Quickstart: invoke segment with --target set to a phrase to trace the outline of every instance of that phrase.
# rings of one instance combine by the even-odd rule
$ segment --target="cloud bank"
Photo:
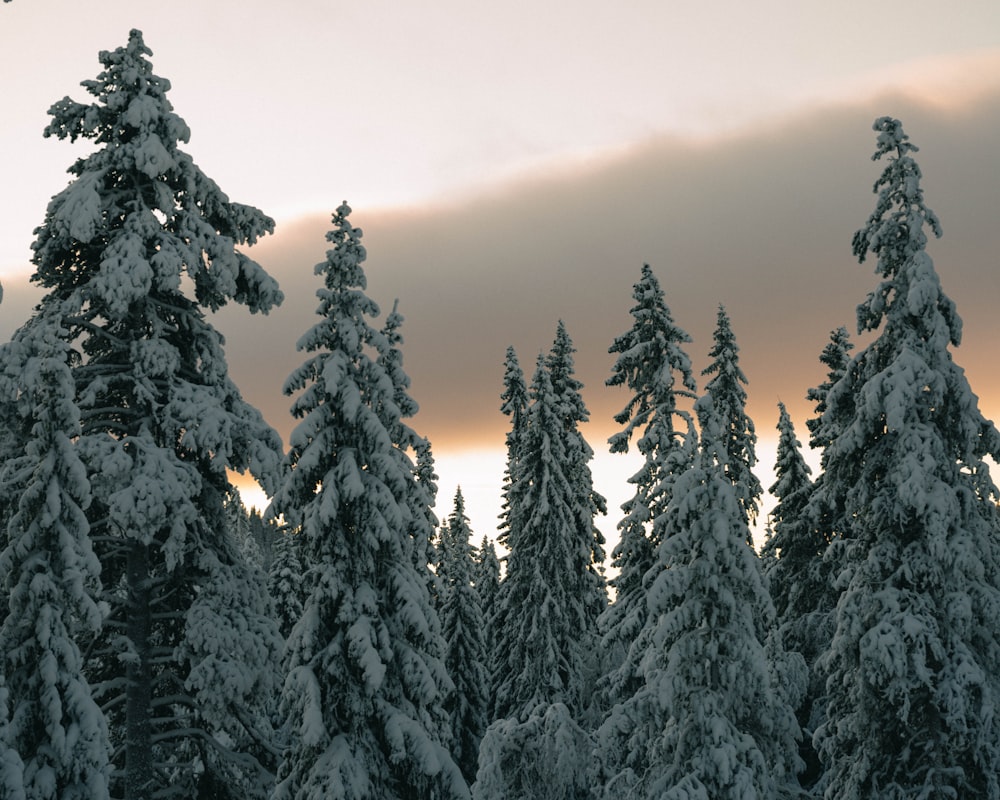
[[[989,415],[1000,412],[991,348],[1000,330],[995,308],[1000,295],[996,210],[1000,205],[1000,86],[959,108],[943,109],[926,98],[886,94],[865,102],[824,107],[750,132],[702,142],[663,137],[612,155],[519,179],[491,192],[407,211],[354,210],[351,220],[365,230],[369,292],[387,311],[396,297],[404,315],[405,361],[421,411],[415,425],[439,447],[500,446],[506,421],[498,411],[504,350],[514,344],[529,377],[537,352],[548,349],[561,318],[577,345],[577,368],[592,417],[591,438],[602,439],[615,428],[611,418],[626,401],[624,390],[603,387],[612,363],[606,348],[630,325],[631,289],[644,261],[653,265],[677,322],[694,336],[689,351],[699,370],[706,365],[718,303],[727,305],[741,349],[741,363],[749,380],[750,412],[762,433],[774,427],[776,401],[783,400],[800,424],[811,412],[804,391],[824,378],[818,357],[832,329],[842,324],[855,331],[854,309],[876,283],[870,263],[859,265],[851,254],[851,236],[875,207],[871,188],[881,168],[869,160],[875,145],[870,123],[883,113],[899,117],[920,151],[926,200],[943,221],[944,237],[928,246],[944,284],[965,320],[965,342],[956,353]],[[227,311],[221,319],[234,376],[285,436],[291,425],[279,386],[299,358],[292,350],[315,310],[313,265],[324,257],[329,217],[317,215],[287,224],[253,252],[280,280],[289,299],[273,316],[262,320]]]
[[[749,380],[749,410],[762,436],[772,432],[778,399],[785,401],[802,432],[810,411],[804,392],[825,377],[817,359],[832,329],[842,324],[854,331],[854,308],[875,284],[871,263],[859,265],[851,255],[851,237],[874,207],[873,119],[886,114],[899,117],[920,151],[926,200],[942,220],[945,236],[928,246],[944,284],[965,321],[965,343],[956,353],[989,416],[1000,415],[1000,392],[991,350],[1000,333],[997,315],[1000,187],[1000,82],[982,79],[999,73],[997,54],[917,76],[918,91],[883,91],[876,96],[824,105],[738,133],[700,140],[665,137],[525,175],[487,191],[407,210],[355,208],[351,221],[365,230],[369,292],[387,312],[397,297],[404,317],[405,363],[421,411],[413,425],[440,449],[501,447],[507,420],[498,412],[504,350],[513,344],[529,377],[538,351],[548,350],[560,318],[577,345],[577,370],[593,420],[587,434],[596,450],[615,428],[612,417],[627,400],[624,390],[603,387],[613,362],[606,349],[630,324],[631,290],[643,263],[652,264],[676,319],[695,339],[688,349],[698,371],[706,365],[718,303],[726,304],[741,350],[741,363]],[[286,439],[293,425],[281,384],[301,359],[294,344],[316,317],[314,264],[324,259],[328,212],[285,222],[251,252],[281,283],[288,300],[268,317],[252,317],[240,309],[225,309],[218,317],[234,379]],[[2,338],[29,315],[35,296],[9,277],[0,322]],[[344,199],[332,186],[330,211]]]

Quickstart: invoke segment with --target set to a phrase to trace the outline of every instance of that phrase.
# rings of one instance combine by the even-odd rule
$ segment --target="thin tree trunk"
[[[151,582],[149,574],[148,546],[136,541],[131,544],[128,555],[127,568],[128,599],[127,612],[127,632],[135,657],[128,661],[126,669],[126,733],[125,800],[148,800],[154,777],[151,732],[151,709],[152,687],[150,659],[151,603]]]

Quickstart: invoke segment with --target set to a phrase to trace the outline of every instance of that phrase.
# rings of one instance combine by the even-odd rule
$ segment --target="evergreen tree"
[[[739,351],[726,308],[720,304],[717,317],[717,325],[713,335],[714,344],[708,355],[714,360],[701,373],[712,376],[705,387],[706,392],[711,393],[715,407],[724,427],[724,438],[727,454],[725,472],[736,489],[743,516],[751,526],[756,520],[762,488],[753,471],[757,461],[755,447],[757,439],[754,424],[745,411],[747,379],[739,365]],[[752,547],[752,532],[748,541]]]
[[[715,414],[709,394],[697,403],[703,438],[696,464],[677,479],[660,554],[663,565],[649,589],[650,611],[656,630],[645,666],[651,702],[656,702],[664,726],[649,744],[648,767],[638,778],[639,796],[673,798],[771,798],[793,793],[798,730],[793,713],[777,690],[766,652],[774,611],[764,586],[757,557],[747,542],[747,526],[737,493],[724,468],[727,458],[726,425]]]
[[[540,703],[564,702],[574,714],[580,715],[590,698],[586,681],[596,628],[595,610],[599,604],[593,559],[596,547],[593,531],[593,494],[581,491],[581,468],[574,460],[581,452],[579,432],[567,422],[566,401],[556,394],[545,359],[540,355],[531,388],[531,401],[513,494],[521,504],[511,512],[520,525],[511,531],[506,576],[501,585],[498,630],[494,718],[523,716]]]
[[[821,721],[824,691],[822,677],[815,668],[816,658],[828,647],[831,628],[829,574],[822,564],[828,541],[813,517],[810,503],[814,488],[791,419],[783,403],[779,403],[778,441],[775,483],[768,490],[778,500],[770,515],[768,537],[762,550],[765,577],[775,607],[781,644],[786,650],[801,656],[806,674],[806,686],[795,711],[803,734],[800,742],[800,754],[805,768],[798,778],[805,789],[814,785],[821,772],[818,756],[812,743],[812,734]]]
[[[106,719],[92,696],[84,671],[79,641],[92,638],[102,625],[104,612],[97,601],[100,567],[89,536],[90,528],[85,512],[91,497],[91,486],[74,445],[80,426],[67,344],[58,337],[58,325],[35,324],[24,327],[11,343],[0,349],[0,395],[17,407],[22,425],[29,430],[23,455],[7,460],[0,470],[0,483],[11,498],[12,510],[0,558],[4,604],[0,638],[0,796],[13,799],[108,798],[110,754]]]
[[[480,742],[487,725],[488,682],[485,661],[484,624],[479,595],[473,584],[473,565],[469,521],[465,514],[464,499],[460,487],[456,493],[453,511],[442,529],[441,548],[442,552],[441,567],[444,596],[441,613],[442,627],[446,645],[446,667],[456,686],[444,705],[450,715],[451,751],[469,784],[475,780]]]
[[[301,535],[286,528],[279,534],[275,550],[275,556],[268,574],[267,584],[268,592],[274,603],[276,617],[281,635],[286,641],[294,626],[302,616],[303,603],[308,591],[304,585],[306,572],[299,555]]]
[[[525,434],[529,398],[523,372],[519,364],[514,348],[509,346],[506,351],[501,410],[511,421],[511,427],[506,436],[507,462],[504,476],[502,496],[503,499],[499,539],[500,544],[510,549],[509,536],[518,525],[512,517],[521,504],[518,498],[512,496],[519,486],[517,479],[520,452]]]
[[[589,414],[581,394],[583,385],[575,376],[574,354],[576,350],[563,322],[559,320],[553,346],[545,360],[555,397],[561,413],[565,430],[565,447],[564,468],[573,484],[572,490],[576,499],[577,523],[581,536],[586,530],[591,553],[584,578],[586,584],[580,587],[580,597],[590,604],[588,610],[594,624],[607,605],[606,581],[603,572],[605,538],[594,522],[596,515],[608,513],[606,499],[595,490],[589,465],[595,454],[579,430],[579,424],[589,421]]]
[[[299,392],[291,411],[300,421],[291,436],[287,476],[272,502],[272,513],[295,512],[301,522],[312,591],[286,645],[288,675],[281,705],[293,738],[280,769],[275,798],[395,798],[468,797],[465,781],[442,743],[443,699],[453,687],[438,653],[443,652],[437,617],[430,604],[426,576],[415,568],[417,541],[412,532],[424,522],[414,518],[417,476],[403,446],[412,439],[399,407],[401,380],[386,370],[392,343],[368,321],[379,313],[377,305],[367,296],[361,231],[349,223],[350,208],[345,203],[334,213],[326,260],[315,267],[325,284],[318,292],[320,321],[301,338],[297,348],[311,354],[284,384],[287,395]]]
[[[827,379],[818,386],[807,390],[807,399],[814,403],[815,416],[806,422],[811,436],[809,445],[813,448],[824,448],[839,435],[839,424],[831,429],[831,424],[836,421],[826,418],[824,423],[824,416],[827,409],[827,397],[831,389],[845,374],[851,363],[850,351],[854,348],[846,328],[842,326],[831,332],[829,341],[820,356],[820,361],[828,368]]]
[[[619,574],[611,582],[616,591],[616,600],[599,619],[604,651],[608,654],[609,670],[602,683],[608,706],[632,696],[642,683],[634,660],[626,659],[626,654],[646,622],[646,587],[643,580],[653,566],[677,469],[685,469],[684,442],[690,416],[677,400],[694,400],[696,387],[689,359],[682,346],[690,342],[690,336],[675,324],[659,284],[649,265],[643,265],[639,281],[633,287],[632,327],[614,340],[608,352],[619,354],[606,385],[627,387],[633,394],[614,420],[624,428],[609,439],[611,453],[628,453],[633,436],[637,435],[636,448],[643,458],[642,466],[628,481],[636,488],[632,497],[621,507],[625,515],[618,525],[621,537],[611,556]]]
[[[496,616],[499,602],[500,582],[500,564],[493,542],[485,535],[475,555],[473,582],[478,594],[484,622],[484,632],[483,641],[484,653],[483,662],[487,668],[487,713],[493,706],[492,678],[488,668],[497,661],[496,647]]]
[[[111,615],[89,651],[88,675],[109,720],[116,754],[113,793],[130,798],[190,796],[207,783],[226,786],[232,794],[262,796],[268,788],[259,760],[236,744],[222,744],[220,725],[201,704],[206,694],[225,696],[235,703],[267,703],[261,692],[203,684],[201,676],[218,655],[201,648],[197,602],[207,588],[235,591],[216,582],[236,576],[236,554],[225,535],[223,504],[230,489],[226,470],[251,471],[272,488],[282,443],[229,380],[220,336],[203,317],[231,300],[263,313],[282,300],[276,284],[259,265],[236,249],[273,230],[273,221],[255,209],[232,203],[180,148],[191,132],[166,98],[170,83],[154,74],[141,33],[133,30],[125,47],[99,54],[104,71],[82,85],[96,99],[88,104],[65,98],[52,106],[46,137],[93,139],[101,147],[69,168],[74,180],[51,201],[33,244],[34,281],[48,291],[39,308],[74,351],[70,364],[81,433],[76,446],[90,477],[92,502],[87,510]],[[259,709],[242,706],[229,717],[251,719]],[[242,627],[243,617],[226,614],[218,622]],[[229,656],[236,671],[244,651]],[[220,640],[232,632],[217,630]]]
[[[480,764],[473,790],[473,800],[588,800],[592,797],[591,768],[593,743],[591,738],[575,719],[564,703],[539,704],[522,721],[514,718],[498,720],[487,729],[480,750]]]
[[[779,402],[778,440],[775,472],[776,480],[769,490],[777,501],[770,515],[770,533],[763,547],[768,585],[779,621],[794,621],[814,608],[814,598],[799,598],[805,577],[825,548],[825,542],[817,542],[806,511],[812,488],[811,470],[804,460],[792,421],[784,404]]]
[[[825,450],[825,480],[846,498],[846,534],[830,546],[844,551],[837,583],[843,590],[836,612],[837,627],[829,650],[822,658],[828,689],[827,721],[815,735],[826,767],[825,798],[1000,798],[1000,738],[994,712],[999,700],[1000,638],[996,623],[1000,609],[1000,556],[997,535],[997,492],[982,458],[1000,454],[1000,433],[982,416],[962,370],[951,360],[950,347],[960,344],[961,323],[952,301],[945,295],[926,247],[925,227],[940,235],[940,223],[924,201],[914,151],[898,120],[885,117],[876,120],[877,146],[874,158],[888,161],[875,186],[877,205],[865,226],[854,235],[853,248],[860,262],[873,252],[881,282],[858,309],[859,331],[879,331],[873,342],[856,356],[845,374],[829,391],[823,422],[838,420],[839,433]]]

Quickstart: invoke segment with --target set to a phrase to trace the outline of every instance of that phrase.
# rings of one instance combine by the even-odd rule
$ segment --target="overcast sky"
[[[368,245],[370,293],[387,311],[398,296],[404,317],[405,361],[421,411],[413,425],[436,445],[444,493],[463,477],[445,472],[463,450],[501,448],[505,420],[497,410],[504,349],[513,343],[528,373],[539,350],[548,348],[561,318],[578,347],[577,364],[594,422],[587,433],[599,453],[625,395],[602,387],[611,365],[607,345],[630,325],[631,288],[644,261],[658,274],[677,322],[695,337],[689,351],[699,369],[705,366],[718,303],[729,309],[749,383],[750,409],[761,437],[771,437],[779,398],[788,404],[801,433],[809,411],[803,394],[824,377],[817,359],[833,327],[854,324],[854,307],[876,283],[870,266],[851,257],[850,238],[874,207],[873,118],[896,115],[919,148],[927,202],[943,220],[944,236],[929,251],[966,324],[965,344],[956,353],[990,417],[1000,414],[996,369],[1000,180],[1000,2],[984,0],[949,7],[922,0],[900,5],[796,1],[683,3],[656,0],[472,3],[466,0],[273,3],[187,0],[170,3],[15,0],[0,7],[0,74],[4,111],[0,135],[0,271],[7,296],[0,310],[0,340],[30,314],[29,245],[49,198],[66,184],[65,168],[87,147],[41,138],[48,106],[65,95],[89,100],[79,83],[98,73],[97,51],[124,45],[131,27],[143,29],[156,73],[171,80],[170,100],[193,131],[186,151],[234,200],[258,206],[278,220],[277,232],[251,253],[281,281],[286,305],[262,321],[236,309],[220,315],[233,376],[286,439],[291,423],[280,385],[300,359],[293,347],[315,309],[313,265],[323,257],[330,212],[347,198]],[[489,485],[462,465],[465,480]],[[476,530],[491,532],[493,521],[484,517]]]

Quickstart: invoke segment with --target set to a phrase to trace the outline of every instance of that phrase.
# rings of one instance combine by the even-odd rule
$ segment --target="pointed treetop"
[[[97,101],[83,104],[66,97],[51,106],[45,137],[93,139],[101,148],[75,162],[68,172],[78,177],[49,202],[44,224],[36,230],[33,261],[37,269],[32,281],[67,293],[86,283],[88,301],[104,305],[102,316],[116,320],[153,293],[178,293],[185,273],[193,281],[197,303],[214,311],[232,299],[253,311],[266,313],[284,299],[276,283],[256,262],[235,249],[235,245],[251,244],[274,229],[274,220],[252,207],[232,202],[178,145],[189,140],[190,130],[166,98],[170,82],[154,74],[141,33],[133,29],[127,46],[99,54],[104,69],[96,79],[81,83]],[[95,249],[100,252],[99,266],[90,262]]]

